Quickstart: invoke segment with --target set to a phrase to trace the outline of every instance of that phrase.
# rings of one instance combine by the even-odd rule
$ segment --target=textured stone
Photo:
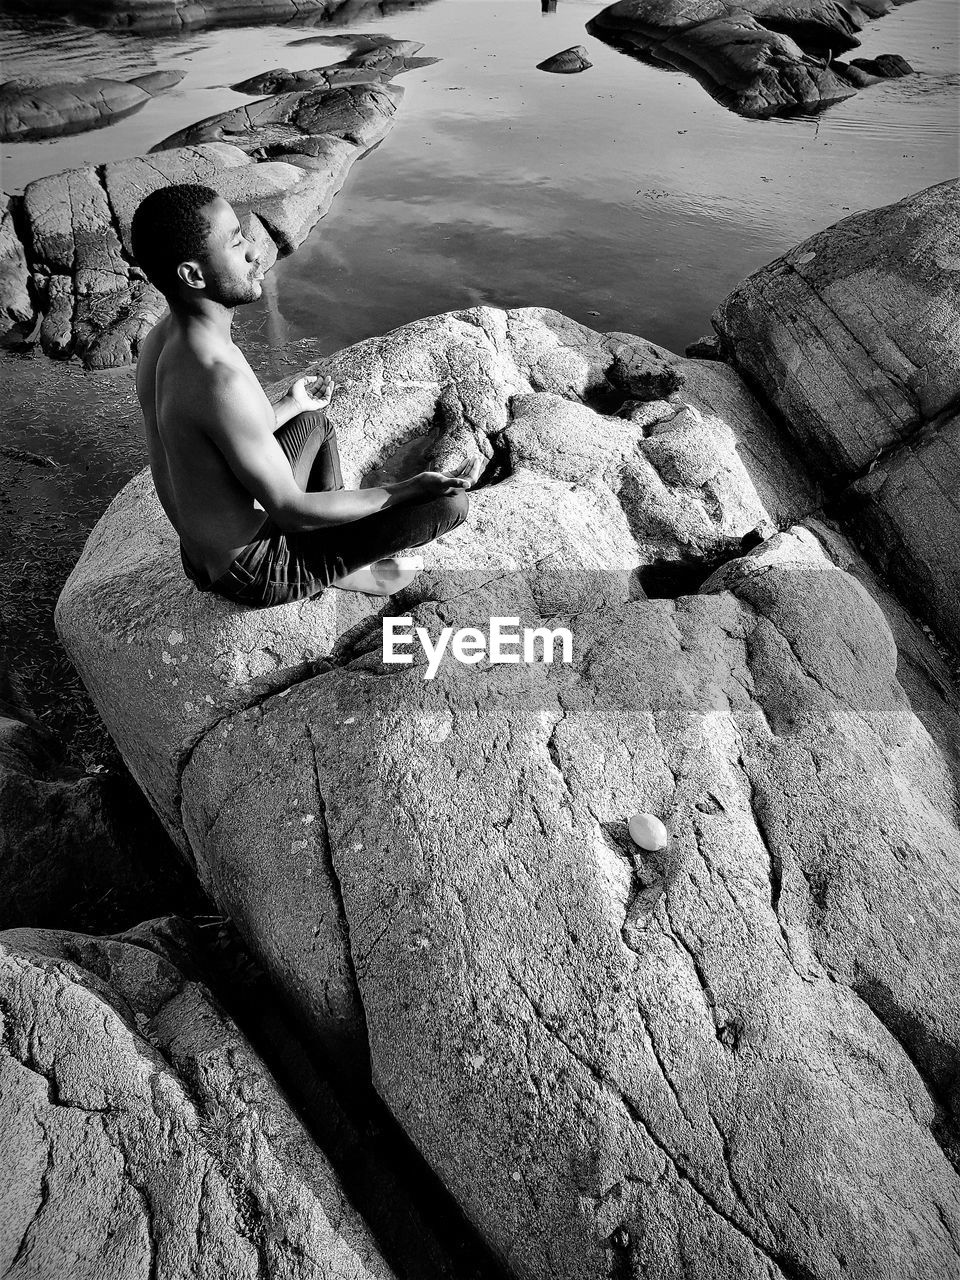
[[[144,471],[124,489],[95,528],[58,604],[58,626],[97,706],[105,711],[114,740],[122,744],[127,764],[175,841],[184,848],[179,812],[178,777],[181,755],[205,728],[228,709],[252,700],[262,688],[287,681],[306,664],[328,653],[337,639],[372,611],[364,597],[333,591],[318,601],[278,609],[245,610],[219,597],[198,593],[182,573],[177,540],[157,500],[149,473]],[[81,635],[99,633],[103,660],[90,663],[79,649]],[[123,710],[115,702],[122,687],[133,695]],[[137,609],[130,609],[131,591],[141,599]]]
[[[854,485],[837,500],[837,513],[908,600],[955,646],[960,638],[960,587],[955,550],[959,530],[953,493],[960,474],[956,409],[960,393],[960,183],[950,180],[889,206],[850,217],[809,239],[740,284],[715,313],[714,323],[733,362],[776,410],[822,474]]]
[[[440,59],[415,57],[424,46],[418,42],[381,40],[371,44],[361,41],[345,60],[330,66],[293,72],[285,68],[278,68],[257,75],[232,86],[236,91],[254,94],[278,94],[310,88],[333,88],[354,85],[370,85],[382,83],[403,72],[435,64]]]
[[[919,614],[923,615],[960,652],[960,509],[955,498],[960,489],[960,416],[953,414],[935,425],[924,428],[909,444],[884,458],[846,494],[843,501],[848,527],[870,549],[873,559]]]
[[[231,1280],[269,1275],[277,1280],[388,1280],[390,1273],[327,1163],[247,1042],[201,985],[187,980],[170,962],[130,940],[16,929],[0,935],[0,1151],[0,1271],[4,1276],[72,1277],[108,1275],[114,1280],[136,1280],[148,1274],[169,1277],[230,1276]]]
[[[356,982],[355,1035],[368,1043],[376,1088],[516,1277],[549,1280],[624,1273],[664,1278],[836,1276],[898,1275],[946,1280],[954,1273],[959,1222],[956,1068],[960,1056],[958,835],[954,800],[958,753],[956,695],[931,734],[896,680],[897,654],[883,616],[863,589],[799,537],[788,553],[753,559],[730,591],[549,614],[574,630],[573,667],[444,666],[432,682],[417,668],[384,668],[375,642],[345,665],[219,724],[196,747],[183,779],[187,821],[201,863],[309,1021],[342,1036],[343,1024],[328,1007],[334,942],[345,945]],[[514,613],[530,626],[547,620],[517,574],[472,593],[410,610],[435,636],[439,625],[485,627],[490,615]],[[625,821],[638,810],[660,816],[672,834],[666,855],[642,855],[628,838]],[[320,934],[303,946],[312,919]]]
[[[75,133],[102,126],[138,110],[157,93],[179,82],[184,77],[182,72],[156,72],[126,81],[113,80],[107,77],[90,77],[74,82],[35,77],[8,81],[0,85],[0,138],[7,141],[28,140]]]
[[[568,74],[580,72],[592,67],[592,63],[588,60],[586,48],[578,45],[569,48],[553,55],[537,65],[537,69],[555,73]]]
[[[712,320],[732,360],[780,412],[803,445],[820,457],[827,469],[846,477],[863,469],[883,451],[903,441],[955,403],[960,393],[960,183],[953,179],[885,207],[854,215],[819,233],[743,281],[719,307]]]
[[[815,111],[856,93],[855,77],[837,73],[830,64],[831,56],[858,46],[857,34],[867,20],[891,10],[891,0],[769,0],[621,0],[600,12],[587,26],[591,33],[616,45],[687,71],[700,81],[718,101],[747,116],[765,116],[802,110]]]
[[[900,78],[913,73],[913,68],[900,55],[892,54],[883,54],[874,59],[867,59],[859,58],[851,60],[851,65],[868,73],[878,78]]]
[[[349,485],[470,458],[485,462],[465,526],[425,549],[426,569],[405,592],[309,631],[309,614],[329,601],[255,613],[190,591],[145,477],[133,481],[95,531],[58,605],[58,629],[124,755],[194,863],[202,881],[320,1045],[372,1081],[404,1129],[517,1280],[566,1280],[640,1274],[659,1280],[834,1280],[840,1269],[853,1280],[949,1280],[959,1243],[960,845],[955,800],[960,751],[958,696],[947,663],[841,536],[817,515],[821,497],[733,367],[679,357],[628,333],[598,334],[552,311],[476,309],[420,321],[328,357],[313,369],[338,383],[331,411]],[[382,662],[380,611],[426,629],[488,627],[492,615],[573,632],[571,664],[491,665],[390,666]],[[629,840],[626,821],[636,812],[656,815],[671,833],[667,850],[646,855]],[[298,668],[296,645],[307,646],[326,662]]]
[[[318,136],[342,138],[356,147],[367,149],[382,137],[402,95],[400,87],[349,85],[330,89],[317,88],[294,93],[283,93],[209,117],[164,139],[152,151],[206,142],[226,141],[247,151],[278,158],[287,152],[298,152],[300,140]]]
[[[4,196],[0,208],[0,334],[5,334],[14,328],[25,330],[32,323],[34,312],[29,291],[29,274],[24,249],[14,225],[11,201]]]

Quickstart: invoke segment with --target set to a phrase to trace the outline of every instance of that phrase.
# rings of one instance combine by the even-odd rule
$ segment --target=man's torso
[[[239,482],[206,430],[220,410],[211,389],[224,365],[242,376],[249,384],[250,398],[262,402],[265,430],[273,431],[274,415],[266,396],[240,350],[233,343],[188,343],[168,313],[154,327],[143,343],[137,365],[136,384],[144,420],[148,455],[157,493],[164,509],[178,533],[189,562],[212,581],[221,576],[265,522],[265,514]]]

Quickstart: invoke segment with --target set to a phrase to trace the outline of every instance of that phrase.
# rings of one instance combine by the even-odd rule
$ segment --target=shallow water
[[[263,301],[241,318],[246,337],[273,349],[301,337],[318,338],[328,351],[426,314],[479,303],[554,306],[599,329],[628,329],[678,349],[706,330],[712,308],[739,279],[800,239],[852,211],[888,202],[957,173],[958,42],[955,0],[915,0],[866,28],[861,53],[899,52],[918,74],[872,87],[818,116],[756,122],[730,114],[685,74],[650,67],[588,36],[584,24],[602,7],[594,0],[561,0],[555,13],[543,15],[538,0],[431,0],[378,21],[336,31],[371,30],[421,42],[438,63],[398,78],[406,94],[390,134],[349,176],[346,187],[303,249],[274,269]],[[189,122],[249,99],[224,86],[272,66],[323,66],[347,56],[343,45],[290,43],[329,30],[294,26],[222,29],[174,37],[135,36],[45,24],[35,32],[5,17],[8,75],[30,65],[126,75],[162,66],[186,71],[183,84],[113,126],[77,137],[7,148],[3,187],[17,191],[31,178],[71,165],[137,154]],[[594,67],[580,75],[558,76],[536,71],[536,62],[571,44],[584,44]]]

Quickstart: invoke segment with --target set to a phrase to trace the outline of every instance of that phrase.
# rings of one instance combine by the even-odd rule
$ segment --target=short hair
[[[145,197],[134,213],[131,225],[131,240],[134,259],[149,281],[166,296],[174,294],[178,284],[177,267],[183,262],[192,259],[203,260],[211,224],[203,211],[220,196],[212,188],[199,184],[176,184],[157,189]]]

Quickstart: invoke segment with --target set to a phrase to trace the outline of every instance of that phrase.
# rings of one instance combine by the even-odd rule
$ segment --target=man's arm
[[[288,462],[274,436],[274,424],[267,406],[251,394],[250,382],[241,374],[229,368],[217,371],[211,385],[213,401],[209,415],[203,416],[203,429],[222,454],[238,481],[284,532],[302,532],[351,522],[393,506],[468,488],[467,477],[426,472],[405,481],[359,490],[304,492],[297,486]]]

